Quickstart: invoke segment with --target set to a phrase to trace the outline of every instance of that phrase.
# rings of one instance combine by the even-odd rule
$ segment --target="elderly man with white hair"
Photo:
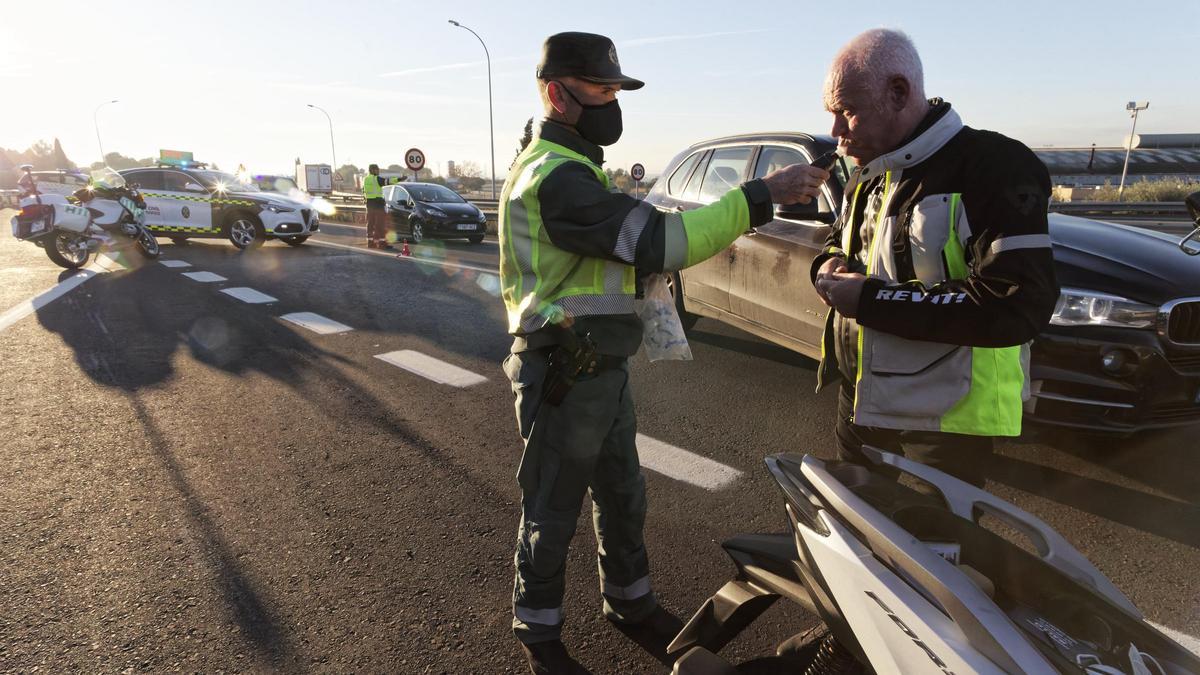
[[[844,154],[858,163],[847,185],[840,217],[811,272],[817,292],[830,307],[817,386],[842,378],[836,434],[842,458],[867,464],[860,447],[869,445],[910,457],[982,487],[996,437],[1020,435],[1023,402],[1028,396],[1028,344],[1049,321],[1058,296],[1046,216],[1050,184],[1046,168],[1024,144],[996,133],[966,127],[947,101],[925,98],[921,60],[911,40],[900,31],[877,29],[858,35],[836,55],[825,83],[825,106],[834,117],[832,132]]]

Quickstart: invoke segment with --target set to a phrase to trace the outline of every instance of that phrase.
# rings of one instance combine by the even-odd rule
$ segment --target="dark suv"
[[[1062,426],[1128,433],[1142,429],[1200,422],[1200,257],[1183,252],[1178,238],[1138,228],[1050,213],[1049,220],[1057,277],[1063,290],[1049,326],[1032,342],[1031,397],[1025,410],[1032,419]],[[779,210],[773,221],[739,238],[727,251],[676,275],[677,302],[686,314],[716,318],[817,360],[827,310],[810,284],[810,269],[838,212],[849,167],[839,161],[820,198],[808,207]],[[791,163],[808,162],[836,146],[832,138],[794,133],[767,133],[720,138],[690,146],[672,160],[646,199],[660,207],[684,211],[715,201],[731,187]]]
[[[397,232],[407,236],[413,243],[420,243],[425,237],[442,238],[467,238],[473,245],[482,242],[486,232],[486,216],[481,210],[447,187],[432,183],[406,183],[384,186],[385,207]]]

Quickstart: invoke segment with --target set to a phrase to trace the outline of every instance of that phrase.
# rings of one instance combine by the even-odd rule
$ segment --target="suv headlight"
[[[296,210],[293,208],[271,204],[267,204],[265,208],[270,211],[274,213],[282,213],[293,212]]]
[[[1063,288],[1050,321],[1051,325],[1068,326],[1077,326],[1088,325],[1144,329],[1154,327],[1157,319],[1158,308],[1147,304],[1136,302],[1117,296],[1092,291],[1068,288]]]

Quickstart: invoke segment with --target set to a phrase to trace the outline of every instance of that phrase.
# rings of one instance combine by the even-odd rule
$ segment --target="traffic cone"
[[[411,255],[408,243],[406,238],[404,238],[402,246],[400,256],[404,257],[408,257]]]

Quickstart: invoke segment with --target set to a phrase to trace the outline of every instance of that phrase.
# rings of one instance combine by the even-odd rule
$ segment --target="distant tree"
[[[55,168],[66,170],[77,168],[75,164],[68,159],[63,150],[59,139],[56,137],[53,144],[52,157],[55,164]]]
[[[519,146],[514,158],[513,164],[515,164],[516,159],[525,148],[532,142],[534,118],[530,117],[525,124],[522,137],[519,142]]]
[[[156,163],[156,159],[152,157],[137,159],[120,154],[116,152],[110,152],[106,154],[103,162],[96,162],[90,165],[91,170],[101,168],[106,165],[116,170],[121,170],[144,166],[152,166]]]
[[[407,171],[407,167],[397,164],[393,163],[388,165],[385,170],[395,172],[400,172]]]
[[[456,164],[455,170],[456,176],[464,178],[483,178],[483,173],[479,165],[475,162],[467,160]]]

